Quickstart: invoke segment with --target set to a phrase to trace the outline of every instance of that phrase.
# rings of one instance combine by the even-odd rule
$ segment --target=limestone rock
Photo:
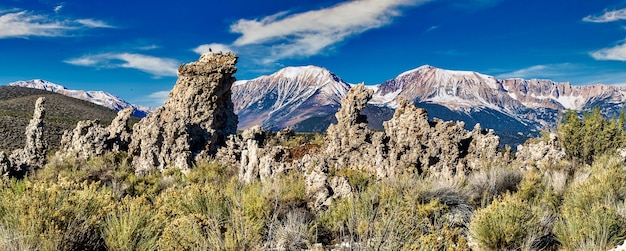
[[[369,166],[371,162],[368,163],[369,156],[373,156],[375,150],[370,147],[374,136],[374,132],[367,128],[367,117],[359,113],[372,97],[374,91],[366,88],[362,83],[351,88],[347,95],[341,102],[342,106],[335,115],[338,121],[337,124],[330,125],[326,133],[326,148],[325,153],[328,158],[335,160],[337,166],[344,167],[350,166],[359,167]],[[380,135],[376,135],[375,139],[380,139]]]
[[[55,155],[61,158],[71,156],[82,159],[86,159],[90,157],[99,156],[111,151],[115,152],[127,150],[130,142],[130,129],[128,125],[128,121],[133,113],[133,108],[128,108],[120,111],[109,127],[103,128],[97,120],[93,120],[79,121],[75,129],[71,131],[66,131],[62,137],[60,149]]]
[[[550,133],[549,138],[547,142],[542,140],[535,142],[527,141],[524,145],[520,145],[517,147],[516,160],[521,163],[523,169],[530,169],[546,165],[554,164],[565,158],[567,155],[564,149],[560,148],[558,145],[558,136],[554,133]]]
[[[133,165],[137,173],[146,172],[155,169],[162,170],[172,167],[179,168],[184,171],[189,169],[196,156],[210,156],[215,154],[220,146],[226,145],[227,136],[236,132],[237,118],[233,110],[233,104],[231,100],[231,87],[236,79],[232,76],[236,71],[237,56],[231,53],[209,53],[202,55],[198,61],[181,65],[178,70],[178,81],[168,96],[164,106],[158,109],[134,125],[131,144],[128,151],[133,155]]]
[[[43,120],[45,115],[45,98],[42,97],[37,99],[35,106],[33,117],[30,121],[26,129],[26,142],[23,149],[15,150],[10,157],[14,166],[16,171],[21,171],[36,168],[41,168],[44,164],[47,151],[47,144],[43,136],[44,128],[44,124]]]

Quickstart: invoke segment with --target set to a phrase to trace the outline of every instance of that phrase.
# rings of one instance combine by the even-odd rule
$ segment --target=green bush
[[[566,250],[573,250],[607,249],[616,246],[626,238],[626,221],[618,212],[617,204],[624,201],[626,194],[626,173],[623,163],[619,157],[602,156],[597,158],[590,170],[591,176],[586,179],[581,179],[574,182],[566,191],[560,211],[560,217],[555,226],[555,234]]]
[[[560,144],[571,158],[582,161],[583,163],[592,164],[594,157],[609,153],[613,153],[616,149],[626,146],[626,133],[624,129],[626,125],[626,116],[623,111],[619,116],[610,120],[603,117],[599,108],[595,108],[592,112],[585,112],[581,120],[576,111],[568,110],[564,115],[562,120],[558,125],[557,130]]]
[[[488,250],[519,250],[529,245],[534,238],[533,234],[537,233],[539,229],[539,219],[533,212],[529,204],[517,197],[507,193],[485,208],[477,210],[474,214],[470,226],[470,233],[472,237],[477,243],[480,248]]]
[[[157,243],[164,225],[162,221],[156,217],[155,209],[150,204],[145,197],[134,198],[130,197],[125,197],[120,203],[118,207],[110,214],[106,218],[102,233],[107,249],[112,251],[121,250],[143,250],[148,251],[157,249]]]
[[[106,214],[112,210],[113,200],[113,194],[109,191],[100,189],[97,183],[76,183],[62,178],[55,182],[25,182],[25,186],[14,190],[7,186],[1,191],[2,195],[0,203],[4,212],[0,221],[3,228],[15,231],[20,238],[20,242],[29,248],[40,250],[103,250],[105,245],[100,233]]]

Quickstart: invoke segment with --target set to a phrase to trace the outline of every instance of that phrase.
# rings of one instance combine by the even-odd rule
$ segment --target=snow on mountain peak
[[[124,100],[112,94],[102,91],[94,91],[70,90],[63,86],[45,80],[37,79],[26,81],[18,81],[7,84],[10,86],[23,87],[37,89],[48,91],[75,98],[83,100],[103,106],[118,111],[130,107],[135,109],[134,115],[138,117],[144,117],[150,112],[154,110],[154,108],[130,104]]]

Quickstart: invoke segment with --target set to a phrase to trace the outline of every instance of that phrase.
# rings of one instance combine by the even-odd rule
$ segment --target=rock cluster
[[[133,157],[133,165],[138,174],[155,169],[162,170],[172,167],[179,168],[184,171],[190,168],[196,156],[208,156],[216,153],[218,148],[225,145],[226,136],[236,133],[237,117],[233,110],[233,104],[231,100],[231,87],[235,80],[232,76],[236,71],[237,56],[231,53],[224,53],[208,53],[201,56],[199,61],[181,65],[178,70],[179,77],[164,106],[158,109],[134,125],[129,151]]]
[[[352,88],[341,102],[342,106],[336,114],[338,122],[327,129],[324,145],[324,150],[311,152],[291,162],[285,162],[285,156],[289,158],[290,151],[281,146],[263,146],[266,139],[260,127],[255,127],[243,132],[241,136],[231,136],[228,146],[217,156],[239,166],[239,178],[246,183],[258,179],[267,179],[278,173],[288,170],[298,170],[304,174],[307,192],[311,200],[311,207],[321,209],[327,206],[333,199],[349,195],[352,191],[345,177],[333,175],[330,170],[340,170],[346,168],[364,170],[375,175],[379,178],[392,177],[400,173],[420,173],[425,172],[446,177],[466,174],[475,169],[480,169],[484,162],[500,158],[496,150],[500,139],[490,131],[482,130],[478,124],[472,131],[465,131],[463,122],[445,122],[437,119],[429,122],[427,112],[405,101],[401,101],[392,119],[384,123],[384,131],[373,131],[367,127],[367,117],[359,113],[372,97],[373,92],[361,84]]]
[[[498,137],[491,132],[484,131],[477,125],[473,131],[465,131],[463,122],[447,122],[437,119],[429,122],[427,112],[423,109],[416,107],[405,100],[401,101],[392,119],[384,123],[384,132],[374,132],[366,127],[366,118],[360,114],[360,110],[371,97],[371,91],[361,85],[353,87],[342,102],[342,107],[337,114],[338,123],[329,127],[326,140],[327,145],[325,154],[336,168],[363,168],[368,169],[379,177],[391,177],[399,173],[410,172],[429,172],[433,174],[448,177],[459,175],[464,175],[473,169],[479,168],[478,164],[469,160],[478,159],[493,159],[497,157]]]
[[[131,129],[127,124],[133,112],[133,108],[127,108],[120,111],[116,117],[108,127],[102,127],[98,121],[92,120],[81,121],[77,123],[76,128],[71,131],[66,131],[62,137],[60,150],[55,154],[60,157],[74,157],[82,159],[87,159],[90,157],[99,156],[107,152],[127,151],[130,143]]]
[[[13,152],[9,157],[4,152],[0,152],[0,172],[4,175],[9,175],[17,173],[21,173],[32,169],[41,168],[44,164],[47,151],[47,144],[44,139],[43,135],[44,129],[44,125],[43,121],[45,116],[45,98],[42,97],[37,99],[34,110],[33,118],[30,121],[26,129],[26,142],[24,148],[15,150]]]

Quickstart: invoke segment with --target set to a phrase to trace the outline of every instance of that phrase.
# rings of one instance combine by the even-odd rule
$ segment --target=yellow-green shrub
[[[156,216],[155,208],[149,203],[145,197],[134,198],[126,196],[118,205],[111,214],[107,215],[104,227],[103,226],[102,234],[108,250],[143,250],[148,251],[157,249],[157,242],[164,226],[164,222]]]
[[[602,156],[597,158],[590,170],[591,177],[577,181],[566,190],[560,212],[560,219],[555,226],[555,234],[566,250],[594,249],[605,249],[616,246],[626,238],[626,222],[617,210],[617,203],[624,201],[626,194],[626,172],[620,157]]]
[[[474,213],[470,226],[470,233],[472,237],[482,249],[491,250],[518,250],[529,244],[533,237],[532,235],[538,232],[539,228],[539,218],[535,216],[528,203],[515,196],[507,194],[493,201],[490,205],[485,208],[479,209]]]
[[[100,230],[103,224],[106,214],[113,209],[113,194],[109,191],[100,189],[98,183],[75,183],[61,177],[57,182],[24,182],[25,186],[16,191],[5,187],[1,192],[0,203],[5,212],[0,222],[5,229],[11,229],[17,232],[21,238],[21,242],[34,249],[47,250],[99,250],[104,248],[104,242],[100,234]]]

